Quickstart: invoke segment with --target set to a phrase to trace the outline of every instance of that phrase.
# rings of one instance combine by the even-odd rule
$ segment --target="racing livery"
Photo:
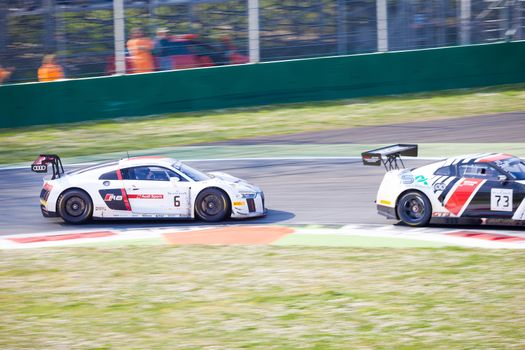
[[[68,223],[77,224],[83,223],[92,218],[198,218],[205,221],[219,221],[229,217],[234,218],[246,218],[262,216],[266,214],[264,194],[261,189],[243,180],[221,172],[203,173],[177,160],[164,157],[139,157],[123,159],[119,161],[103,163],[65,173],[60,158],[56,155],[40,155],[31,167],[32,171],[40,173],[47,173],[48,166],[52,166],[53,174],[45,177],[40,197],[41,212],[46,217],[58,216]]]
[[[410,226],[424,226],[433,221],[456,223],[464,221],[479,222],[483,219],[498,219],[523,224],[525,219],[525,161],[511,155],[499,153],[490,153],[466,155],[450,158],[412,169],[405,169],[400,156],[417,156],[417,145],[398,144],[362,153],[362,160],[365,165],[385,166],[387,172],[379,188],[376,201],[378,213],[388,218],[400,220]]]

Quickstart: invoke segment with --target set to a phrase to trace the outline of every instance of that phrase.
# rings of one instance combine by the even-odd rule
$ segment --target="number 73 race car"
[[[376,201],[378,213],[388,218],[400,220],[409,226],[424,226],[433,221],[452,223],[471,222],[480,222],[484,219],[496,219],[525,224],[525,164],[523,160],[507,154],[495,153],[475,154],[450,158],[412,169],[405,169],[400,156],[417,156],[418,150],[416,145],[398,144],[361,153],[364,165],[380,166],[384,165],[387,171],[379,188]]]
[[[50,165],[54,174],[44,177],[44,184],[40,196],[41,211],[45,217],[59,216],[65,221],[72,224],[84,223],[92,218],[197,218],[209,222],[219,221],[229,217],[236,218],[246,218],[262,216],[266,214],[264,194],[259,188],[233,176],[221,172],[203,173],[175,159],[160,157],[138,157],[100,164],[69,172],[64,171],[60,158],[56,155],[40,155],[30,168],[35,172],[45,173]]]

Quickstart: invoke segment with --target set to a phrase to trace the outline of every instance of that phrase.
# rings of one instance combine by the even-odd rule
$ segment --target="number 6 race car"
[[[515,223],[525,223],[525,163],[521,159],[507,154],[495,153],[468,155],[450,158],[417,168],[406,170],[400,156],[417,156],[417,145],[398,144],[361,153],[363,164],[377,166],[384,165],[387,171],[379,188],[376,201],[378,212],[388,218],[400,220],[409,226],[426,226],[431,220],[452,223],[461,223],[463,219],[480,222],[484,219],[501,219]]]
[[[205,221],[216,222],[228,217],[237,218],[246,218],[262,216],[266,214],[263,192],[257,187],[225,173],[214,172],[206,174],[176,160],[162,157],[139,157],[101,164],[70,172],[64,172],[61,160],[57,155],[40,155],[31,167],[32,171],[39,173],[47,173],[48,165],[52,165],[53,175],[44,177],[44,184],[40,196],[41,212],[46,217],[60,216],[64,221],[73,224],[83,223],[92,218],[199,218]]]

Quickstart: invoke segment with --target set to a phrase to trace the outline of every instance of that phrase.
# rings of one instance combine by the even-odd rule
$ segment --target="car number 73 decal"
[[[508,189],[492,188],[491,191],[491,211],[512,211],[513,205],[513,189]]]

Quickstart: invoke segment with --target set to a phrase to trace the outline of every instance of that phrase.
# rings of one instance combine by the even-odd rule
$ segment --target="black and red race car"
[[[410,226],[423,226],[432,221],[455,223],[466,221],[472,224],[473,219],[503,219],[513,223],[525,223],[525,162],[519,158],[508,154],[498,153],[488,153],[467,155],[449,158],[411,169],[405,169],[400,156],[417,156],[417,145],[398,144],[361,153],[364,165],[386,166],[387,171],[379,188],[376,201],[378,212],[388,218],[400,220]]]

